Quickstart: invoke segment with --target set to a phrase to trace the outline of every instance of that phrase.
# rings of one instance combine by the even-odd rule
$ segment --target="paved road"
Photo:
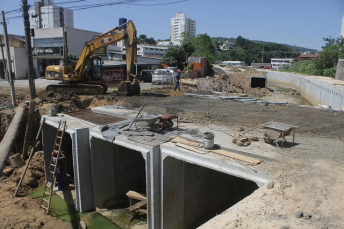
[[[47,80],[43,78],[38,78],[40,79],[35,79],[35,86],[37,91],[44,90],[48,85],[57,83],[60,81]],[[26,90],[25,89],[29,90],[29,82],[26,78],[26,80],[16,80],[14,86],[16,92],[18,89],[22,90]],[[0,91],[3,92],[10,91],[10,87],[9,83],[5,80],[1,80],[0,83]],[[150,83],[140,83],[141,90],[150,90],[152,87],[152,84]],[[158,87],[158,88],[165,87],[167,86],[165,85],[154,85],[153,87]],[[111,87],[109,90],[117,88],[117,86]]]

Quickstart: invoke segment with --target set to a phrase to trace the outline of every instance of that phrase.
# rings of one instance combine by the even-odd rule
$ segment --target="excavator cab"
[[[86,75],[85,79],[87,79],[91,81],[98,81],[102,79],[102,62],[100,57],[91,57],[87,65],[85,66],[84,73]]]

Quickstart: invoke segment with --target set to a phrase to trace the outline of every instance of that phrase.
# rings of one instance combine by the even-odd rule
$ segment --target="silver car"
[[[152,84],[163,84],[172,85],[174,80],[173,80],[174,78],[173,71],[168,70],[164,69],[157,69],[153,72],[152,77]]]

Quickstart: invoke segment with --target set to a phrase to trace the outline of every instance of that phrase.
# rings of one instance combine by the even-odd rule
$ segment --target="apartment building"
[[[54,0],[41,0],[34,3],[34,8],[29,10],[30,26],[33,29],[44,28],[48,28],[65,27],[74,28],[73,11],[69,9],[61,7],[54,5]]]
[[[178,12],[175,17],[171,19],[171,42],[176,43],[181,43],[181,41],[185,38],[193,36],[197,35],[196,34],[196,20],[190,19],[191,18],[186,18],[184,13]]]

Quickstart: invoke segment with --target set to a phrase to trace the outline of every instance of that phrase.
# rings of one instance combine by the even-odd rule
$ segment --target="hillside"
[[[286,44],[282,44],[274,42],[261,41],[257,40],[249,40],[251,41],[259,43],[272,44],[282,45],[285,46],[290,49],[294,51],[302,53],[308,51],[312,54],[316,53],[318,50],[306,48],[305,47],[295,46],[294,44],[294,46]],[[230,37],[232,38],[220,37],[212,37],[212,40],[214,41],[218,40],[219,41],[229,40],[227,41],[234,43],[236,42],[236,38]]]

